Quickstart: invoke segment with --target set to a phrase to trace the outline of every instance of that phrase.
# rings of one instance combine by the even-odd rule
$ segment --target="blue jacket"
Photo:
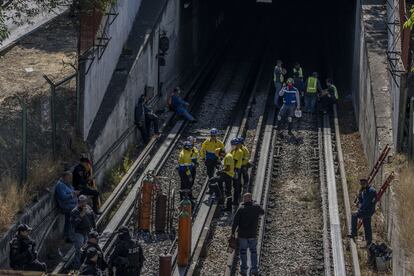
[[[358,213],[363,216],[371,216],[373,215],[375,211],[376,201],[376,195],[377,195],[376,191],[374,187],[370,186],[359,194],[359,200],[360,206],[358,210]]]
[[[183,109],[185,109],[188,103],[178,96],[174,95],[171,99],[172,101],[172,105],[174,109],[175,110],[179,113],[182,112]]]
[[[280,96],[283,96],[283,102],[286,104],[296,104],[298,99],[298,89],[293,86],[290,88],[287,86],[286,86],[282,88],[282,89],[279,93]]]
[[[77,205],[78,200],[76,196],[73,196],[74,190],[73,186],[70,184],[66,184],[61,180],[60,180],[56,183],[55,188],[55,197],[60,208],[65,212],[69,212],[74,209]]]

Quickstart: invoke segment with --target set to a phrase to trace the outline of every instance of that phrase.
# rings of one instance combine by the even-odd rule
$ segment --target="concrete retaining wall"
[[[83,133],[85,139],[86,139],[96,114],[97,113],[113,73],[117,64],[118,59],[122,51],[124,43],[127,39],[136,15],[141,3],[141,0],[118,0],[116,4],[116,9],[119,15],[111,25],[107,28],[107,35],[112,39],[107,46],[105,52],[101,58],[95,57],[95,59],[87,62],[86,67],[87,69],[90,65],[90,69],[84,80],[84,90]]]
[[[398,128],[399,84],[399,78],[393,79],[387,68],[388,64],[386,51],[390,49],[390,37],[394,37],[390,32],[396,29],[388,29],[386,25],[387,19],[391,20],[394,15],[393,10],[397,1],[390,0],[386,3],[374,0],[370,1],[358,0],[355,27],[353,78],[353,101],[364,150],[370,167],[374,165],[382,149],[387,143],[394,149]],[[403,249],[401,248],[397,226],[397,219],[395,215],[395,196],[392,187],[381,200],[381,208],[385,221],[386,236],[393,249],[393,274],[398,276],[409,275],[405,269],[406,261]],[[389,173],[389,169],[385,166],[377,176],[376,182],[377,188]]]

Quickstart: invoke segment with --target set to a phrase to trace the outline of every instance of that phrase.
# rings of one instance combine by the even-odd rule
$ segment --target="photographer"
[[[87,197],[82,194],[79,198],[78,206],[73,209],[71,213],[71,222],[73,226],[74,230],[74,240],[75,252],[74,265],[76,269],[79,269],[81,262],[81,247],[85,244],[87,240],[87,236],[90,231],[96,228],[95,215],[91,208],[87,205]]]

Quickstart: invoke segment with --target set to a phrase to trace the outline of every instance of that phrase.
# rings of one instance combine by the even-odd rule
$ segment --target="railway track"
[[[333,122],[335,129],[331,130],[331,120],[327,114],[322,118],[306,115],[298,122],[293,137],[286,135],[283,130],[278,132],[273,129],[275,110],[268,111],[263,132],[259,139],[260,149],[252,190],[254,200],[262,205],[266,212],[265,216],[260,219],[258,239],[258,259],[261,269],[261,275],[360,275],[358,258],[356,253],[355,244],[350,244],[352,260],[346,261],[344,256],[343,239],[347,233],[341,233],[339,214],[340,209],[348,210],[349,206],[338,206],[336,181],[340,180],[344,185],[343,161],[340,144],[339,137],[339,130],[335,111]],[[224,275],[234,275],[239,269],[235,257],[237,253],[231,252]]]
[[[207,136],[208,130],[212,127],[216,127],[223,132],[227,132],[232,118],[239,108],[244,105],[245,97],[241,97],[240,91],[245,90],[250,83],[251,76],[254,72],[253,65],[255,61],[251,59],[247,60],[238,58],[247,50],[243,48],[232,52],[226,60],[221,69],[210,69],[209,77],[204,78],[203,84],[204,96],[195,96],[197,104],[193,111],[198,119],[197,123],[188,125],[183,121],[176,122],[162,142],[151,141],[151,150],[145,150],[134,164],[132,171],[124,177],[123,184],[118,186],[103,209],[104,214],[98,219],[98,226],[103,232],[102,237],[99,242],[106,255],[110,254],[116,241],[115,230],[122,225],[134,225],[134,210],[136,194],[146,173],[152,171],[163,179],[163,174],[169,177],[175,191],[179,191],[179,183],[175,168],[178,153],[181,148],[181,143],[185,141],[190,134],[198,138],[199,142]],[[167,246],[174,249],[174,243],[164,237],[157,237],[151,236],[146,238],[143,244],[144,251],[153,253],[155,252],[164,253]],[[144,274],[149,275],[156,275],[158,267],[158,254],[149,254]],[[53,272],[58,273],[69,268],[74,252],[72,248],[66,255]],[[207,177],[199,172],[197,184],[195,183],[195,195],[202,194],[205,188],[202,184]],[[140,240],[143,236],[136,235]],[[250,52],[254,53],[254,46]],[[211,85],[208,90],[206,84]],[[162,183],[162,189],[166,186]],[[204,197],[200,196],[199,201]],[[200,171],[205,171],[202,167]]]

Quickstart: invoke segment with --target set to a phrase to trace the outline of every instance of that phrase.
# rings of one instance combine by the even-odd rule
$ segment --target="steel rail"
[[[347,227],[350,234],[351,220],[351,211],[347,180],[346,179],[346,173],[344,163],[344,159],[341,145],[341,141],[339,127],[337,109],[336,104],[333,107],[334,122],[335,132],[336,146],[338,157],[339,168],[341,179],[342,188],[344,204],[347,225]],[[353,272],[354,276],[360,276],[361,274],[356,243],[353,239],[349,239],[350,241],[350,245],[352,260],[352,264]]]
[[[192,230],[191,255],[189,267],[179,267],[176,263],[178,253],[176,249],[173,256],[173,271],[172,275],[192,275],[197,266],[198,260],[208,235],[210,228],[211,222],[217,210],[218,205],[214,202],[208,205],[209,199],[209,195],[206,194],[207,186],[207,178],[204,185],[203,193],[199,193],[200,203],[208,203],[206,204],[201,204],[194,222],[193,220]],[[236,122],[240,122],[239,124],[231,127],[226,134],[224,140],[226,148],[229,148],[231,139],[244,132],[241,126],[246,126],[244,122],[243,118],[249,115],[250,109],[246,107],[245,112],[237,112],[238,108],[234,111],[236,119],[234,121],[232,125]],[[244,86],[242,90],[242,94],[240,98],[240,106],[247,106],[253,92],[248,93],[250,87],[257,82],[251,83],[258,79],[257,72],[258,71],[253,69],[261,65],[256,66],[252,65],[249,72]],[[248,94],[250,95],[248,99],[246,99]]]
[[[97,219],[97,227],[100,228],[105,220],[124,194],[128,186],[133,180],[146,159],[148,158],[158,143],[155,142],[159,139],[153,138],[150,141],[134,163],[103,205],[100,210],[104,213]],[[200,86],[209,81],[204,80],[216,74],[214,69],[217,67],[217,63],[228,45],[227,43],[222,51],[215,51],[202,70],[198,72],[190,84],[187,97],[195,91],[198,93],[197,84],[203,83]],[[72,262],[75,253],[74,246],[63,257],[61,262],[57,265],[53,271],[53,273],[59,273],[65,269]],[[172,140],[171,134],[178,136],[181,132],[177,131],[177,128],[182,131],[183,121],[179,120],[176,124],[170,132],[170,133],[165,140],[168,144],[168,139]],[[176,117],[172,112],[167,119],[161,128],[165,128]],[[129,211],[123,210],[125,213],[122,217],[126,219],[131,217],[132,213]],[[139,180],[153,167],[147,166],[141,175]],[[197,97],[193,97],[192,102],[194,103]],[[165,147],[161,146],[158,150],[159,151],[162,147],[165,151]],[[133,188],[137,187],[135,185],[140,182],[136,182]],[[132,190],[128,194],[134,194]],[[117,222],[119,226],[123,223]],[[119,214],[117,211],[115,215]]]
[[[250,183],[252,183],[253,177],[253,168],[259,156],[261,156],[257,154],[259,153],[258,148],[261,137],[264,124],[265,115],[265,111],[264,114],[260,115],[256,128],[255,135],[253,141],[253,145],[251,151],[251,161],[253,161],[253,166],[248,169],[248,173],[250,177],[247,189],[247,191],[251,191]],[[234,269],[233,265],[235,260],[234,259],[237,251],[233,250],[228,254],[226,269],[224,273],[225,276],[229,276],[233,273]],[[257,94],[258,86],[259,83],[257,81],[254,90]],[[271,85],[270,81],[269,84],[265,90],[269,92]],[[264,73],[262,69],[259,73],[259,78]],[[272,96],[268,96],[267,102],[271,97]],[[249,109],[251,104],[249,100]],[[252,101],[254,98],[254,94],[253,94]],[[269,95],[273,95],[271,92]],[[249,123],[244,123],[247,124]]]
[[[328,115],[324,115],[323,120],[324,151],[326,175],[328,194],[328,203],[330,227],[330,233],[332,254],[334,274],[336,276],[346,276],[345,262],[342,243],[342,237],[341,233],[339,213],[335,172],[333,153],[332,142],[332,136]]]

